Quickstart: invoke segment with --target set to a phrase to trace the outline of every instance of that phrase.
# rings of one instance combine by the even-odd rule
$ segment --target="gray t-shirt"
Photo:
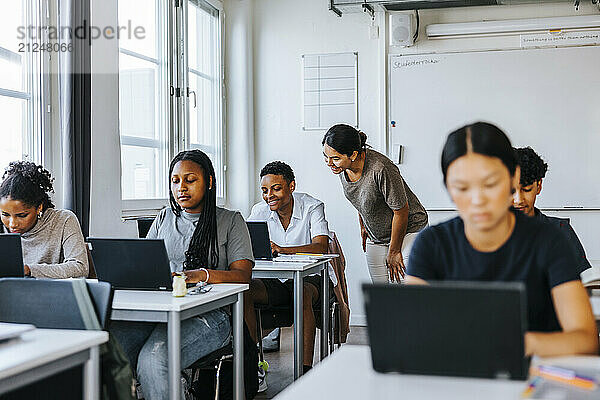
[[[170,263],[171,272],[178,272],[182,270],[186,252],[200,215],[201,214],[193,214],[182,211],[180,217],[176,216],[170,208],[164,208],[157,216],[148,233],[147,238],[154,239],[164,239]],[[239,260],[246,259],[254,263],[251,241],[247,226],[242,216],[239,212],[216,207],[217,232],[219,251],[218,266],[206,266],[206,268],[224,270],[228,270],[231,263]]]
[[[340,178],[345,196],[359,212],[361,216],[369,237],[373,242],[389,244],[391,240],[391,229],[394,210],[402,209],[408,203],[409,214],[408,216],[407,233],[418,232],[426,226],[428,221],[427,213],[419,200],[404,181],[397,166],[385,156],[371,149],[367,149],[363,173],[357,182],[349,182],[345,172],[340,174]]]

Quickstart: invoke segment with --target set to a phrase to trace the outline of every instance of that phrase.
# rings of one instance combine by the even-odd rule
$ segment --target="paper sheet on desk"
[[[329,255],[310,255],[288,254],[281,254],[274,258],[273,259],[274,262],[312,262],[334,258]]]
[[[588,390],[579,388],[574,386],[553,381],[545,378],[536,388],[535,392],[528,398],[535,399],[540,399],[557,400],[561,399],[576,400],[596,400],[600,399],[600,387],[598,387],[594,390]],[[577,368],[577,373],[585,376],[594,377],[597,381],[600,380],[600,370],[585,368]]]
[[[274,262],[297,262],[310,263],[322,260],[330,260],[339,256],[336,254],[309,255],[306,254],[281,254],[273,259]],[[331,281],[334,287],[338,284],[337,278],[333,269],[330,262],[328,268],[328,274]],[[284,282],[284,279],[280,279],[280,281]]]

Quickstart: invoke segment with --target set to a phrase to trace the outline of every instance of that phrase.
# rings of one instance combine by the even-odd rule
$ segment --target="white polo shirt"
[[[268,225],[270,240],[282,247],[302,246],[311,244],[314,237],[325,235],[331,238],[328,226],[328,222],[325,218],[324,206],[323,202],[305,193],[293,192],[292,194],[294,202],[292,216],[287,230],[283,228],[279,217],[276,211],[271,211],[267,203],[263,201],[254,205],[247,221],[266,221]],[[338,284],[331,266],[329,266],[329,272],[330,278],[334,284]]]

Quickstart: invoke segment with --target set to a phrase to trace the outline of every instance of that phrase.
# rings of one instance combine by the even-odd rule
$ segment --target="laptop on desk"
[[[364,284],[362,288],[364,296],[373,367],[377,372],[397,372],[411,374],[496,378],[523,380],[527,379],[530,359],[524,356],[524,335],[527,328],[525,286],[518,282],[505,283],[495,282],[433,282],[429,285],[404,285]]]
[[[117,289],[156,290],[172,290],[172,281],[169,261],[163,239],[125,239],[87,238],[92,247],[91,252],[98,280],[109,282]]]
[[[0,278],[7,277],[24,277],[23,252],[22,254],[21,238],[19,234],[0,234]]]
[[[247,221],[247,226],[250,234],[254,258],[257,260],[266,260],[273,261],[273,254],[271,249],[271,245],[267,222],[260,221]]]

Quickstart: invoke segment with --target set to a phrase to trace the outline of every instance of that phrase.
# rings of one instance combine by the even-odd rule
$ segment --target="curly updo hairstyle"
[[[544,178],[547,172],[548,166],[538,154],[530,147],[525,147],[523,148],[516,148],[515,151],[516,158],[521,170],[520,183],[523,186],[528,186]]]
[[[29,161],[16,161],[10,162],[3,175],[0,187],[0,198],[11,198],[9,199],[20,201],[29,206],[36,207],[42,206],[44,210],[54,207],[49,195],[53,190],[53,179],[49,171],[41,166]]]

